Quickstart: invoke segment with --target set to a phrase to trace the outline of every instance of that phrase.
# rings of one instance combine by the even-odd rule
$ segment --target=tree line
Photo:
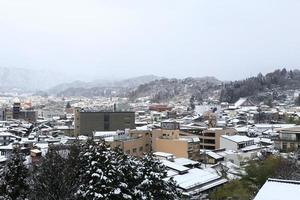
[[[75,144],[68,146],[53,146],[49,147],[47,154],[36,164],[25,165],[23,156],[18,149],[14,149],[10,159],[0,172],[0,200],[22,200],[26,199],[31,200],[90,200],[107,199],[111,200],[124,199],[165,199],[167,200],[180,199],[181,194],[172,178],[168,179],[165,167],[156,159],[150,154],[140,159],[126,155],[119,149],[112,150],[104,143],[95,143],[90,141],[85,144]]]
[[[223,84],[220,97],[220,101],[232,103],[236,101],[241,97],[247,97],[251,96],[256,95],[261,92],[274,92],[274,95],[272,95],[272,98],[276,99],[277,92],[272,90],[280,89],[284,90],[289,89],[300,89],[300,70],[293,70],[287,71],[285,68],[281,70],[279,69],[274,71],[274,72],[263,75],[260,73],[255,77],[251,77],[244,80],[235,81]]]
[[[254,198],[258,192],[260,188],[264,185],[268,178],[272,178],[292,180],[300,180],[300,167],[296,160],[273,156],[270,156],[263,160],[253,160],[248,162],[245,168],[245,173],[240,175],[240,179],[234,180],[223,186],[219,188],[210,195],[210,199],[215,200],[249,200]]]

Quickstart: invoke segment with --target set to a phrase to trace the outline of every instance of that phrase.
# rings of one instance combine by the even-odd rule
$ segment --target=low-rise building
[[[296,126],[292,127],[279,129],[276,131],[279,133],[278,137],[274,139],[275,145],[276,148],[283,151],[292,151],[297,150],[300,146],[300,126]]]
[[[152,130],[152,145],[153,151],[172,153],[173,154],[177,157],[182,157],[191,159],[195,160],[199,160],[200,158],[200,142],[199,137],[195,136],[189,136],[185,135],[185,136],[180,135],[179,124],[180,123],[170,121],[166,121],[161,123],[161,129],[156,129]]]
[[[240,150],[244,148],[249,146],[254,145],[254,139],[246,136],[234,135],[230,136],[226,135],[222,135],[221,138],[220,143],[220,147],[225,149],[228,150],[236,150],[234,151]]]

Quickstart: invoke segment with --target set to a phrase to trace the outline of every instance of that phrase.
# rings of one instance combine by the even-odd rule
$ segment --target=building
[[[277,179],[268,179],[267,181],[259,191],[254,200],[273,200],[292,199],[297,199],[300,195],[300,181],[285,180]]]
[[[5,110],[6,120],[17,119],[21,119],[30,122],[36,122],[37,116],[37,112],[33,110],[22,110],[21,108],[21,104],[19,103],[14,103],[13,106],[12,111],[11,109],[7,109]]]
[[[135,113],[133,112],[103,112],[85,111],[79,108],[75,108],[75,135],[83,135],[92,136],[93,132],[98,131],[112,131],[130,129],[134,129],[135,127]]]
[[[6,120],[5,117],[5,109],[1,108],[0,109],[0,121],[5,121]]]
[[[159,104],[155,104],[157,105],[153,105],[149,106],[149,110],[152,111],[162,112],[167,111],[171,111],[172,109],[172,107],[167,106],[169,105]]]
[[[5,145],[3,146],[8,145],[13,141],[13,140],[17,138],[18,137],[9,132],[1,132],[0,135],[0,146]]]
[[[186,127],[181,127],[180,130],[188,134],[189,135],[194,135],[199,137],[201,149],[213,150],[221,148],[220,147],[220,139],[221,135],[234,135],[237,133],[236,129],[230,128],[210,128],[193,126],[184,126]]]
[[[237,109],[239,108],[246,107],[252,107],[256,106],[250,99],[246,98],[240,98],[239,100],[235,102],[233,107]]]
[[[279,133],[278,137],[274,139],[275,145],[276,148],[283,151],[293,151],[297,150],[300,146],[300,126],[296,126],[292,127],[279,129],[276,131]]]
[[[21,110],[18,114],[18,119],[20,119],[30,122],[36,122],[37,118],[37,112],[33,110]]]
[[[5,108],[4,115],[4,120],[7,121],[14,119],[13,118],[13,110],[10,108]]]
[[[18,101],[18,103],[14,103],[13,106],[13,119],[19,119],[19,114],[21,110],[21,105]]]
[[[220,149],[221,147],[220,143],[220,139],[222,135],[234,135],[238,132],[234,129],[230,128],[210,128],[208,129],[203,131],[201,135],[199,135],[201,145],[201,149],[206,149],[211,150]]]
[[[254,139],[246,136],[234,135],[230,136],[226,135],[222,135],[220,141],[220,147],[225,149],[228,150],[233,150],[238,151],[236,150],[241,150],[249,146],[255,145],[254,144]]]
[[[123,152],[129,155],[140,157],[141,157],[146,153],[150,153],[152,149],[151,142],[151,131],[149,130],[129,130],[128,133],[123,134],[106,138],[105,141],[113,148],[117,147],[121,148]]]
[[[200,142],[199,137],[196,136],[182,135],[179,129],[179,123],[172,121],[166,121],[161,123],[161,129],[156,129],[152,130],[152,147],[154,152],[164,152],[173,154],[177,157],[189,158],[190,159],[195,160],[199,160],[200,158]]]

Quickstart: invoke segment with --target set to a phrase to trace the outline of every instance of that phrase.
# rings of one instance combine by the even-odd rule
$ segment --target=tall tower
[[[74,110],[74,114],[75,120],[74,119],[75,125],[75,127],[74,132],[75,136],[79,136],[80,134],[80,115],[81,109],[80,107],[76,107]]]
[[[19,116],[21,104],[19,102],[15,102],[13,105],[13,119],[19,119]]]

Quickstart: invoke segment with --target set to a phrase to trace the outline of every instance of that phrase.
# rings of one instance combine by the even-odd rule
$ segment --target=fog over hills
[[[4,67],[0,67],[0,89],[2,92],[6,92],[11,90],[27,92],[30,91],[43,90],[63,82],[66,80],[68,80],[68,76],[65,75],[58,72],[54,72],[50,70],[35,70],[23,68]]]

